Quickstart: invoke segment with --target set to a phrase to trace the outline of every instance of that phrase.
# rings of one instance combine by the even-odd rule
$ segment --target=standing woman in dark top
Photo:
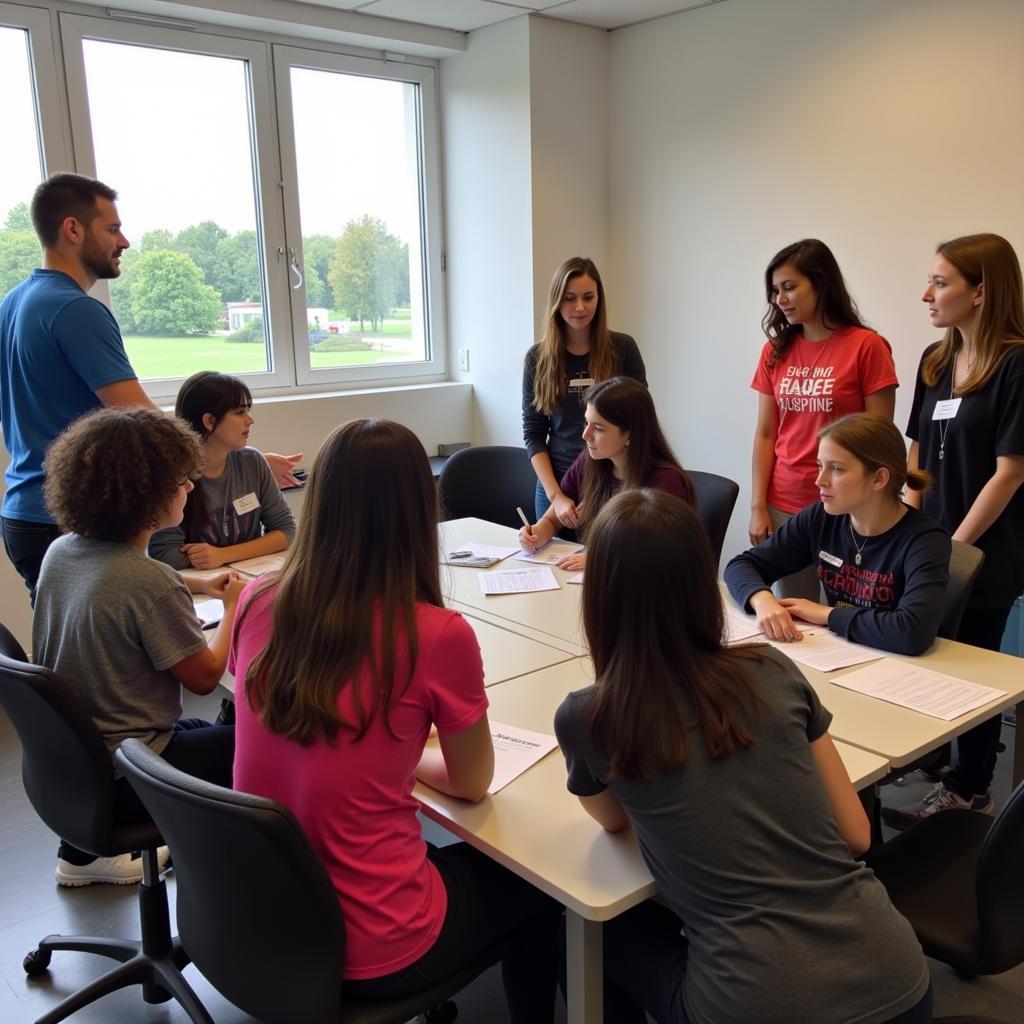
[[[1024,374],[1024,292],[1019,261],[1011,245],[999,235],[985,233],[955,239],[938,246],[923,298],[934,326],[946,329],[944,339],[926,348],[919,367],[907,434],[912,440],[909,456],[910,469],[924,468],[936,483],[924,496],[922,509],[950,530],[954,539],[975,545],[985,552],[985,562],[973,588],[957,639],[988,650],[998,650],[1012,604],[1024,588]],[[958,737],[959,762],[951,775],[919,804],[887,811],[886,820],[899,828],[943,809],[970,807],[988,812],[993,806],[988,792],[994,771],[1000,731],[999,715]]]
[[[538,479],[535,508],[538,521],[551,504],[562,526],[576,528],[579,515],[574,501],[561,491],[560,481],[583,448],[585,394],[592,384],[617,376],[630,376],[646,386],[646,371],[634,338],[608,329],[604,288],[597,268],[589,258],[575,257],[566,260],[556,271],[551,284],[543,338],[525,354],[522,405],[524,443]]]

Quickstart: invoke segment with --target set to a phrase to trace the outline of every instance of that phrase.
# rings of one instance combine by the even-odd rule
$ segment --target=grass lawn
[[[158,337],[126,335],[124,341],[131,364],[141,379],[187,376],[200,370],[211,369],[231,374],[266,371],[266,351],[262,344],[229,343],[219,336]],[[407,321],[384,321],[384,331],[364,334],[365,339],[388,338],[392,343],[387,350],[324,352],[311,352],[312,367],[352,366],[421,358],[421,353],[412,351],[412,346],[394,346],[394,339],[411,338],[411,324]]]

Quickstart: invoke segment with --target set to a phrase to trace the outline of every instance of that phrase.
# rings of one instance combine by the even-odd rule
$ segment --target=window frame
[[[436,68],[427,65],[395,62],[276,43],[272,47],[283,174],[283,191],[286,231],[305,279],[290,73],[293,67],[408,83],[417,85],[416,133],[418,150],[417,175],[420,213],[419,236],[424,314],[425,357],[422,361],[341,367],[310,367],[308,357],[305,287],[292,288],[292,328],[295,339],[296,380],[299,386],[332,384],[344,380],[363,385],[438,381],[446,379],[447,365],[443,270],[443,239],[442,192]]]

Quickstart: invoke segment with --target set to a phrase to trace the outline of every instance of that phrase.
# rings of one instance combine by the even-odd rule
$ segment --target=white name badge
[[[588,388],[594,384],[594,378],[574,378],[569,380],[569,389],[577,389]]]
[[[835,567],[841,567],[843,563],[842,559],[822,549],[819,552],[819,558]]]
[[[933,413],[932,419],[938,421],[951,419],[956,417],[963,398],[959,397],[945,400],[937,401]]]
[[[255,492],[250,493],[235,500],[233,504],[235,511],[239,516],[244,515],[260,507],[260,503]]]

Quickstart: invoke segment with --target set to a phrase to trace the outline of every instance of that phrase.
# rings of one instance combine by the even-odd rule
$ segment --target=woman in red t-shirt
[[[252,583],[242,595],[228,664],[238,684],[234,785],[237,789],[277,800],[294,813],[333,880],[346,924],[345,964],[339,964],[348,994],[365,999],[402,997],[424,990],[499,943],[506,942],[503,969],[511,1021],[552,1022],[558,958],[559,905],[467,844],[430,848],[421,837],[413,788],[417,778],[443,792],[475,802],[483,798],[492,779],[494,762],[480,652],[473,631],[461,616],[443,607],[439,575],[436,489],[423,446],[406,426],[383,420],[358,420],[340,426],[325,441],[311,472],[297,539],[280,574]],[[432,726],[437,728],[437,744],[427,744]]]
[[[832,252],[818,239],[803,239],[784,248],[773,257],[765,270],[765,284],[768,309],[761,324],[767,337],[751,386],[759,393],[758,414],[753,447],[750,541],[755,546],[794,514],[817,501],[817,440],[820,429],[842,416],[864,411],[893,417],[897,379],[890,346],[884,338],[863,325]],[[819,584],[813,567],[777,582],[777,596],[818,600]]]

